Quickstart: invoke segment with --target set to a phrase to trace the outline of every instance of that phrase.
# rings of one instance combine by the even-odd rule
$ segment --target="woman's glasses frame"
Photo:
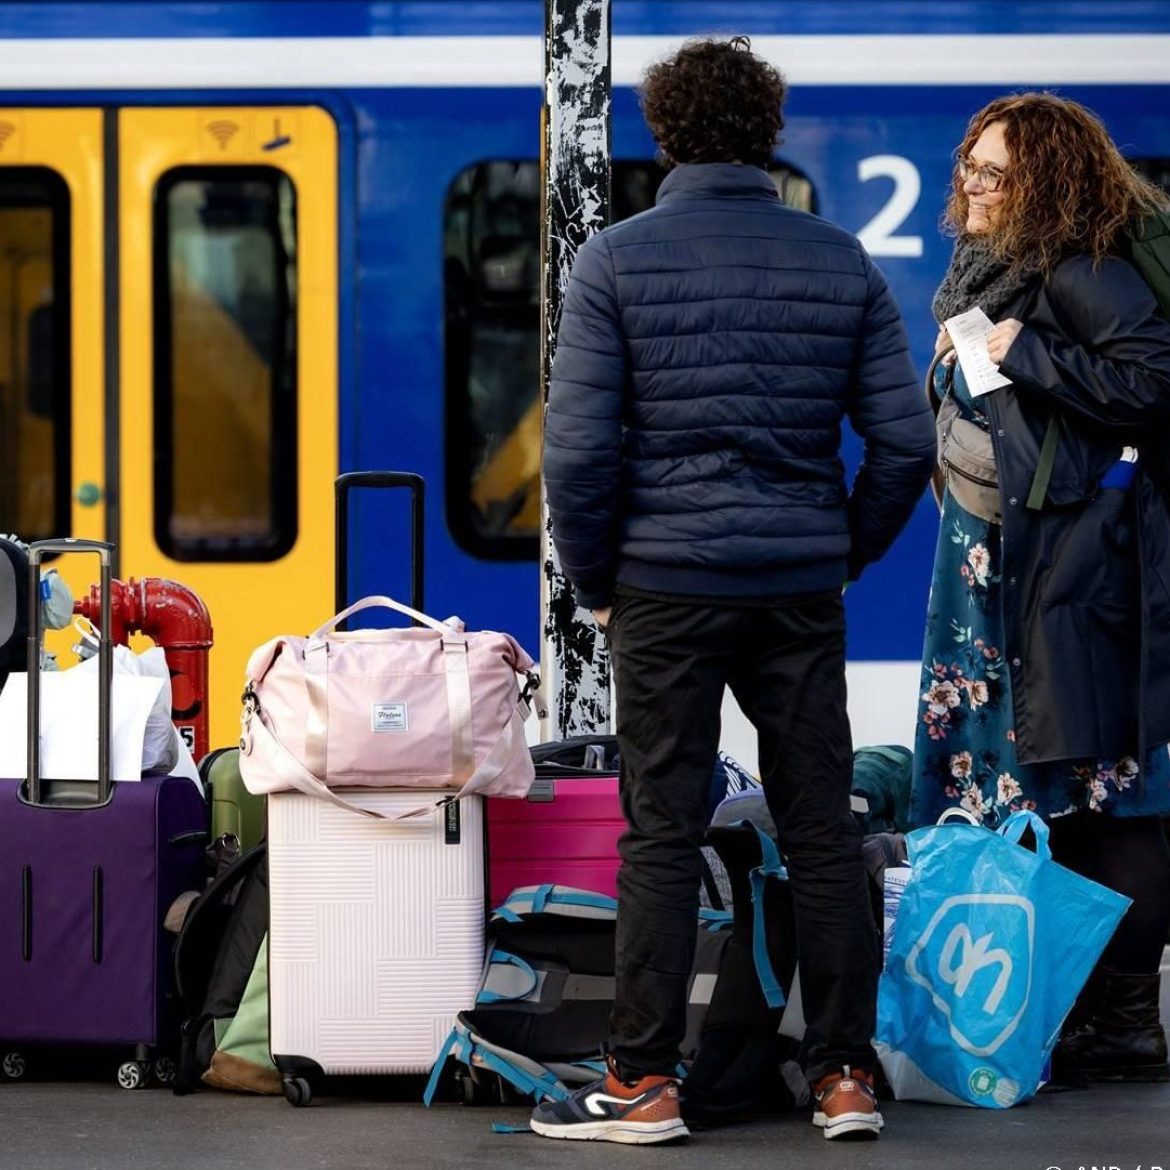
[[[961,180],[965,183],[972,177],[976,178],[985,191],[993,193],[998,191],[1006,176],[1004,171],[1000,168],[990,164],[978,166],[969,158],[959,157],[956,161],[956,171]]]

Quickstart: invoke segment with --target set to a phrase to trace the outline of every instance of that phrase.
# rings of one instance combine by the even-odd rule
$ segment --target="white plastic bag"
[[[163,649],[154,646],[137,655],[126,646],[116,644],[113,648],[113,672],[117,673],[159,678],[163,683],[147,720],[142,749],[142,774],[147,775],[164,775],[170,773],[179,762],[177,743],[178,737],[171,720],[172,697],[169,670]],[[99,660],[95,656],[83,660],[73,669],[96,674]]]

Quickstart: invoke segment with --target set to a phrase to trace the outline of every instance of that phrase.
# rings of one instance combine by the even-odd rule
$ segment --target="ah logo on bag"
[[[1028,1005],[1031,990],[1036,915],[1030,899],[1016,895],[972,894],[949,897],[938,909],[906,958],[906,974],[929,992],[936,1007],[945,1015],[953,1040],[968,1053],[983,1057],[993,1055],[1014,1033]]]

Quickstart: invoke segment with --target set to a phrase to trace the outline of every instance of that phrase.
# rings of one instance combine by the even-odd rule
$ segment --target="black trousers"
[[[801,596],[776,607],[695,604],[619,595],[608,626],[617,690],[617,734],[621,756],[621,798],[628,829],[621,841],[616,956],[616,1003],[611,1019],[610,1049],[624,1078],[675,1073],[684,1034],[687,985],[694,949],[708,793],[720,736],[722,698],[728,685],[759,735],[761,777],[787,862],[796,912],[802,1000],[807,1024],[808,1076],[813,1080],[846,1064],[872,1070],[879,950],[869,904],[859,829],[848,807],[853,763],[844,674],[844,611],[836,593]]]

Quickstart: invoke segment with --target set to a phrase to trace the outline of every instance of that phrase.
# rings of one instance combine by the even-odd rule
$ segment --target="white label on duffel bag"
[[[371,726],[374,733],[394,732],[404,732],[408,730],[408,721],[407,704],[403,702],[373,703]]]

